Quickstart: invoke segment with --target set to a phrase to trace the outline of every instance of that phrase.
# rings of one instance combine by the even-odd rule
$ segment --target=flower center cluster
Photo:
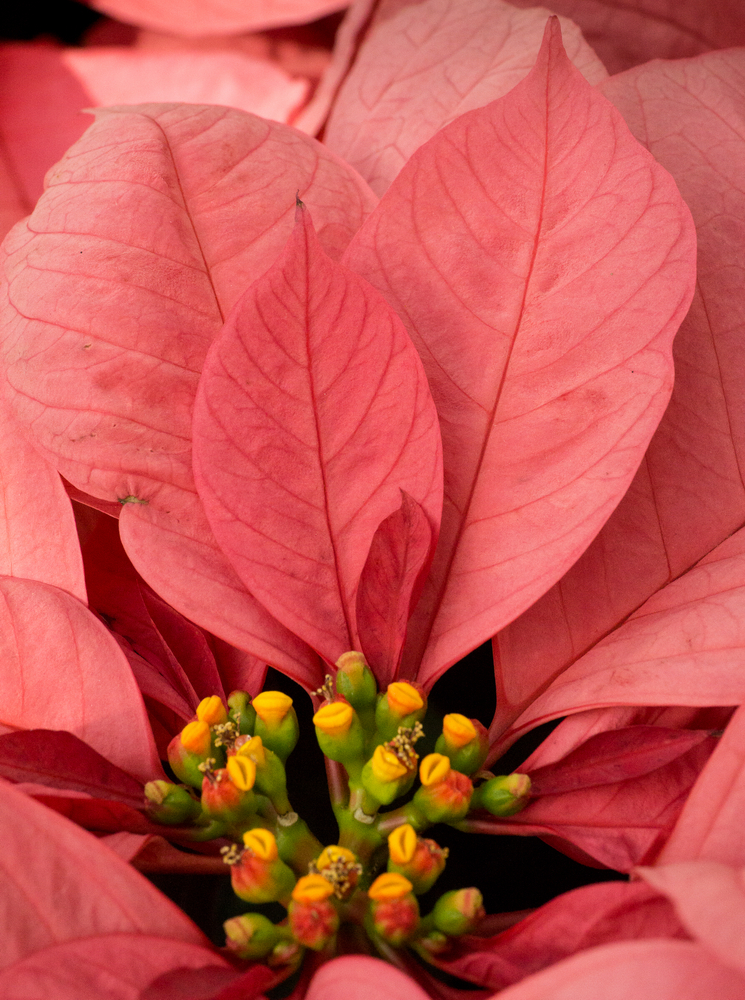
[[[494,776],[482,770],[489,749],[483,725],[456,713],[445,716],[434,751],[420,760],[414,745],[425,735],[422,725],[427,706],[426,693],[415,684],[396,681],[381,693],[362,654],[352,651],[342,656],[315,696],[322,701],[313,718],[317,739],[333,774],[332,803],[339,827],[338,844],[323,846],[292,808],[287,795],[285,764],[298,739],[298,721],[290,697],[278,691],[265,691],[251,700],[245,692],[232,692],[225,706],[218,697],[203,699],[194,718],[168,746],[169,763],[181,784],[153,780],[146,787],[149,814],[155,821],[186,828],[194,840],[229,838],[230,844],[221,848],[235,894],[253,906],[280,902],[288,915],[276,924],[256,910],[225,922],[227,945],[241,958],[263,961],[289,971],[300,963],[306,949],[333,954],[346,924],[361,927],[381,954],[408,946],[428,961],[449,947],[449,941],[473,930],[483,916],[481,893],[473,887],[442,894],[431,913],[421,916],[417,897],[429,891],[445,867],[448,851],[422,834],[435,823],[461,824],[471,813],[512,814],[524,806],[531,791],[527,775]],[[404,805],[388,808],[404,797]]]

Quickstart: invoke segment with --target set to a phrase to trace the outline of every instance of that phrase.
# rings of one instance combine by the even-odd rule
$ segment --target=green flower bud
[[[363,711],[374,707],[377,695],[377,686],[375,678],[362,653],[355,651],[350,651],[345,653],[337,660],[336,691],[343,697],[358,711]]]
[[[201,805],[189,789],[181,785],[177,785],[164,780],[157,780],[146,783],[144,791],[147,803],[147,811],[150,818],[155,822],[168,825],[178,825],[187,824],[198,817],[201,811]]]
[[[253,735],[256,718],[256,712],[251,703],[250,697],[246,691],[237,690],[230,693],[227,700],[228,706],[228,716],[237,726],[239,735]]]
[[[491,778],[477,789],[476,803],[474,808],[483,807],[496,816],[508,816],[513,815],[522,810],[528,802],[531,788],[531,781],[527,774],[514,773],[510,775]]]
[[[255,697],[252,703],[257,715],[254,731],[255,735],[260,736],[264,746],[275,752],[283,764],[296,745],[299,734],[298,720],[290,697],[279,691],[264,691]]]
[[[340,763],[361,766],[364,752],[365,736],[361,723],[352,705],[342,699],[324,703],[313,717],[318,743],[325,756]]]
[[[276,926],[265,916],[259,913],[248,913],[230,919],[224,922],[223,926],[226,936],[226,947],[240,959],[253,960],[261,959],[269,954],[284,936],[281,929]]]
[[[394,682],[388,686],[387,691],[378,698],[375,714],[376,736],[379,742],[388,742],[397,735],[399,727],[413,728],[416,722],[421,722],[426,712],[427,702],[426,696],[422,688],[408,682]]]
[[[201,790],[204,771],[199,767],[211,760],[211,768],[216,769],[224,765],[225,755],[222,747],[215,747],[210,727],[207,721],[196,719],[186,725],[182,731],[170,741],[167,751],[168,761],[176,776],[183,782]]]
[[[468,719],[462,715],[453,712],[443,718],[443,733],[438,738],[435,747],[435,752],[447,756],[453,769],[469,776],[474,774],[481,769],[488,755],[489,749],[488,731],[477,719]]]
[[[440,897],[435,905],[433,912],[433,919],[435,927],[441,932],[450,936],[458,936],[472,932],[484,916],[483,897],[479,890],[475,888],[448,891]]]

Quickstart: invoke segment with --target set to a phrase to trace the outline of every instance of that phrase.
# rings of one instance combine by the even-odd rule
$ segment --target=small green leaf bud
[[[256,712],[251,702],[250,697],[246,691],[237,690],[230,693],[227,700],[228,706],[228,718],[237,725],[239,735],[253,735],[256,718]]]
[[[513,815],[522,810],[528,802],[531,788],[531,782],[528,774],[514,773],[506,776],[498,776],[490,779],[477,789],[477,805],[486,809],[494,816],[508,816]]]
[[[177,785],[164,780],[155,780],[147,783],[144,789],[148,815],[155,822],[168,825],[178,825],[187,824],[194,820],[201,813],[201,805],[189,789],[181,785]]]
[[[335,684],[337,693],[345,698],[354,708],[360,711],[374,707],[377,695],[377,685],[374,676],[367,663],[363,654],[356,651],[347,651],[336,662],[337,672]]]
[[[226,934],[226,946],[234,954],[241,959],[252,960],[262,959],[270,953],[283,936],[281,930],[277,927],[265,916],[259,913],[248,913],[230,919],[224,922],[223,927]]]
[[[476,887],[447,892],[440,897],[434,907],[433,916],[435,927],[443,933],[452,936],[458,936],[472,932],[485,914],[482,895]]]

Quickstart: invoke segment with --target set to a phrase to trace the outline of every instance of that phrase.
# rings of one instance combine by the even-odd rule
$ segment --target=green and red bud
[[[435,744],[435,752],[448,757],[454,770],[470,776],[480,770],[487,758],[489,751],[488,732],[481,722],[475,719],[469,719],[457,713],[450,713],[443,718],[443,731]]]
[[[193,795],[191,791],[182,785],[177,785],[165,780],[149,781],[145,786],[144,791],[146,800],[148,816],[155,822],[168,825],[181,825],[195,821],[202,811],[200,801]]]
[[[332,760],[348,765],[357,764],[358,769],[364,756],[365,735],[357,713],[347,701],[340,699],[324,703],[313,717],[318,743],[325,756]]]
[[[201,790],[205,769],[200,769],[200,765],[204,765],[211,759],[213,767],[218,768],[224,765],[225,757],[222,749],[214,746],[209,724],[203,720],[196,719],[186,725],[182,731],[172,739],[168,746],[167,753],[169,763],[173,771],[182,782]]]
[[[356,651],[347,651],[336,661],[337,673],[335,683],[337,693],[348,701],[358,712],[363,713],[363,717],[374,709],[378,691],[375,678],[367,663],[363,653]]]
[[[468,777],[452,768],[448,757],[434,752],[423,759],[419,770],[421,786],[413,797],[413,804],[426,818],[430,823],[445,822],[456,822],[464,818],[469,811],[473,790],[472,783]]]
[[[277,813],[281,816],[291,813],[291,806],[287,796],[285,767],[279,756],[269,749],[263,746],[263,742],[260,736],[254,736],[236,744],[235,757],[248,759],[252,761],[255,767],[255,790],[269,798]]]
[[[293,936],[298,943],[315,951],[320,951],[332,942],[338,930],[339,924],[339,914],[331,898],[334,892],[333,886],[320,874],[311,874],[299,879],[292,892],[292,897],[288,909],[289,923]]]
[[[377,745],[372,757],[363,767],[361,775],[361,782],[365,790],[374,800],[383,805],[388,805],[411,787],[416,771],[411,769],[390,749],[384,745]]]
[[[399,873],[388,872],[379,876],[368,889],[369,905],[365,921],[369,933],[377,935],[393,947],[400,947],[413,937],[419,926],[419,906],[413,891],[412,883]]]
[[[253,791],[256,775],[256,766],[248,757],[229,756],[226,768],[206,774],[203,780],[201,802],[205,814],[228,823],[237,823],[248,819],[256,809],[256,799]]]
[[[449,936],[459,936],[473,932],[485,914],[482,894],[475,887],[447,892],[440,897],[435,905],[432,916],[435,928]]]
[[[504,776],[498,776],[490,779],[476,789],[473,808],[484,808],[494,816],[508,816],[513,815],[522,810],[528,803],[531,790],[531,781],[528,774],[515,773]]]
[[[292,871],[279,857],[276,841],[271,831],[261,828],[256,828],[246,832],[243,836],[245,848],[238,861],[231,865],[231,881],[233,890],[241,899],[254,904],[280,901],[288,898],[296,882],[295,876]]]
[[[256,718],[256,712],[251,703],[251,699],[248,693],[239,689],[230,693],[227,699],[228,707],[228,717],[236,726],[239,735],[253,735]]]
[[[260,736],[264,746],[273,751],[284,764],[296,745],[299,734],[298,720],[293,705],[292,698],[282,692],[276,691],[263,691],[253,699],[252,704],[256,712],[256,720],[254,730],[255,735]]]
[[[226,936],[226,945],[230,952],[243,960],[258,960],[266,957],[280,941],[290,936],[286,929],[277,926],[262,914],[253,912],[234,917],[224,922],[223,926]]]
[[[388,742],[397,735],[399,727],[413,728],[416,722],[421,722],[426,712],[427,699],[423,689],[418,685],[407,682],[395,682],[387,686],[387,691],[379,696],[375,713],[376,736],[382,742]]]
[[[448,852],[448,848],[442,848],[433,840],[418,837],[414,828],[409,824],[403,824],[394,830],[388,837],[389,858],[386,870],[402,875],[412,884],[414,893],[420,895],[428,891],[436,881],[444,869]]]

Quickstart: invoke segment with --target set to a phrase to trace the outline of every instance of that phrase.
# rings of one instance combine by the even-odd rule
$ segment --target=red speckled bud
[[[382,899],[371,901],[370,905],[368,922],[371,930],[388,943],[394,947],[400,947],[413,936],[419,925],[419,906],[416,898],[411,892],[398,898]]]
[[[472,781],[465,775],[450,768],[448,759],[442,755],[431,754],[423,760],[420,769],[422,785],[415,794],[413,802],[431,823],[444,822],[456,822],[464,817],[468,812],[473,792]]]
[[[408,823],[395,829],[388,838],[389,854],[388,871],[398,873],[404,876],[412,883],[414,891],[418,896],[428,891],[442,872],[449,852],[447,848],[441,848],[434,840],[417,837],[416,832]]]
[[[290,927],[294,938],[302,945],[316,951],[322,950],[336,935],[339,925],[339,916],[335,906],[330,898],[334,889],[321,875],[311,874],[300,879],[295,888],[288,910]]]

